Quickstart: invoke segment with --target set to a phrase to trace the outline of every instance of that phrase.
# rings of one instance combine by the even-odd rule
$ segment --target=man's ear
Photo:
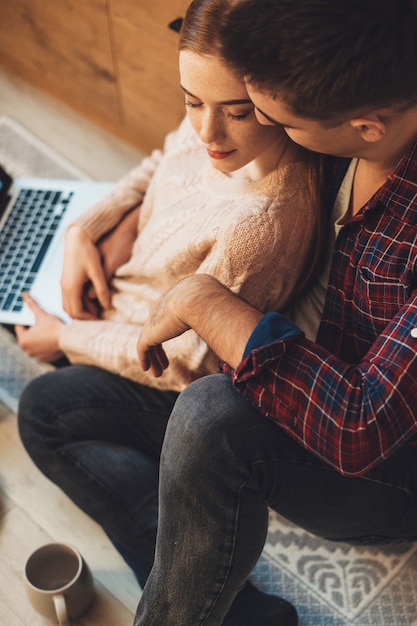
[[[387,129],[386,124],[377,113],[365,117],[351,118],[350,123],[360,134],[363,140],[372,143],[379,141],[386,135]]]

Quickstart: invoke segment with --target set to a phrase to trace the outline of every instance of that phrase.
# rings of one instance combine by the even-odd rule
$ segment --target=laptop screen
[[[12,181],[11,177],[7,174],[5,170],[0,166],[0,219],[3,214],[7,203],[7,193]]]

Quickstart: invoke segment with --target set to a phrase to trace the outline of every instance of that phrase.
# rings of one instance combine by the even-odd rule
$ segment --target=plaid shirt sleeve
[[[264,317],[255,331],[265,338],[270,328],[275,339],[249,352],[234,372],[225,365],[225,372],[229,374],[237,390],[255,407],[278,424],[305,447],[342,474],[352,476],[361,475],[417,434],[416,410],[417,404],[417,341],[409,334],[417,320],[417,293],[391,323],[358,365],[350,365],[337,358],[324,348],[305,339],[300,331],[289,335],[287,319],[283,325],[284,339],[276,338],[282,315],[270,314]]]

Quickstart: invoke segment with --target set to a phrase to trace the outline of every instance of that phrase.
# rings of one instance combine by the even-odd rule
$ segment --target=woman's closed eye
[[[236,121],[241,121],[247,118],[254,110],[252,106],[249,110],[244,111],[246,112],[240,113],[233,113],[228,109],[224,108],[223,110],[225,115],[230,119]],[[195,109],[201,108],[204,104],[200,102],[191,102],[187,97],[185,100],[185,106]]]
[[[247,118],[253,110],[252,108],[252,110],[241,114],[234,114],[229,111],[226,112],[227,117],[228,117],[233,120],[237,121],[241,121]]]
[[[194,103],[189,100],[186,97],[185,102],[185,106],[192,108],[197,108],[202,107],[202,103]]]

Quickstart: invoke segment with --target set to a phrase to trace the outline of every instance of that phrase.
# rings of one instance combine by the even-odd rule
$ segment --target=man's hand
[[[237,296],[210,275],[196,274],[183,279],[163,294],[151,309],[149,317],[145,324],[137,345],[139,362],[145,371],[150,370],[154,376],[160,376],[169,364],[162,343],[179,335],[191,328],[201,337],[218,357],[233,367],[239,364],[247,342],[255,326],[262,317],[262,313]]]
[[[15,326],[16,337],[19,345],[28,355],[42,361],[50,363],[59,359],[63,354],[59,347],[59,332],[64,323],[61,319],[44,311],[29,294],[25,293],[23,299],[35,316],[35,323],[32,327],[27,327],[19,325]]]
[[[144,326],[137,345],[137,349],[140,365],[144,371],[149,371],[156,377],[160,377],[169,364],[168,359],[162,345],[163,342],[180,335],[190,328],[181,318],[181,295],[184,290],[184,282],[182,281],[164,293],[161,297],[152,307],[148,318]]]
[[[138,227],[139,207],[136,207],[126,214],[118,225],[111,231],[100,239],[97,245],[99,250],[104,273],[107,281],[113,276],[118,268],[129,260],[131,256],[133,245],[137,237],[138,231]]]
[[[61,279],[63,307],[70,317],[81,319],[98,319],[101,310],[110,308],[111,296],[109,286],[109,281],[119,267],[129,260],[134,242],[137,236],[137,229],[139,206],[127,213],[116,227],[104,236],[97,244],[93,242],[84,229],[76,224],[71,226],[66,232],[63,269]]]
[[[70,317],[81,319],[97,319],[99,312],[99,307],[96,300],[98,300],[99,305],[105,309],[110,306],[110,294],[101,260],[99,249],[84,230],[77,225],[73,225],[66,231],[63,267],[61,278],[62,301],[64,309]]]

